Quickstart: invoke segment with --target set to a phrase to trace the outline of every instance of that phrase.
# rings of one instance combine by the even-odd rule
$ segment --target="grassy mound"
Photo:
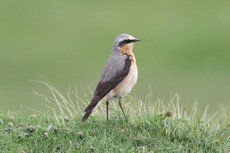
[[[48,81],[44,79],[44,81],[38,81],[49,88],[51,95],[45,95],[35,92],[48,102],[49,113],[40,113],[38,112],[33,115],[27,115],[16,113],[0,114],[0,152],[93,152],[170,152],[230,152],[230,125],[227,120],[227,109],[216,113],[213,115],[208,115],[207,108],[202,115],[197,114],[197,104],[193,107],[190,114],[186,113],[185,109],[180,107],[179,102],[179,96],[175,95],[167,104],[159,100],[154,102],[151,97],[151,92],[147,96],[145,102],[131,97],[125,100],[124,108],[128,116],[128,120],[124,120],[123,116],[116,103],[112,102],[110,106],[109,120],[106,121],[104,104],[102,102],[94,111],[94,112],[87,122],[81,123],[82,112],[89,99],[81,99],[77,94],[69,90],[67,98],[62,95],[60,91]],[[76,98],[73,100],[72,94]]]
[[[0,126],[0,148],[1,152],[229,152],[230,142],[229,125],[212,124],[204,123],[198,118],[191,122],[189,122],[184,119],[174,119],[170,117],[165,118],[161,115],[138,117],[131,121],[124,121],[121,114],[117,117],[113,117],[108,121],[103,118],[92,117],[88,122],[84,123],[81,122],[81,115],[73,119],[65,119],[65,124],[58,125],[55,118],[48,114],[27,116],[16,114],[4,115],[4,114],[0,116],[1,125]]]

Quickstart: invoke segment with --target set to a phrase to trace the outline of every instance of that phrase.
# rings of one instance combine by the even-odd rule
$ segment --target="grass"
[[[143,102],[132,97],[128,97],[125,101],[124,109],[129,116],[128,121],[124,120],[121,112],[115,102],[110,107],[110,118],[107,122],[106,119],[103,104],[96,108],[93,114],[86,123],[81,123],[82,111],[88,101],[77,96],[76,92],[72,92],[70,88],[66,99],[49,81],[45,80],[39,82],[47,86],[51,93],[49,96],[35,92],[47,101],[49,105],[50,112],[45,113],[33,112],[31,116],[18,113],[0,114],[0,150],[3,152],[230,152],[230,126],[225,118],[228,115],[226,110],[209,116],[206,109],[203,115],[196,114],[197,105],[193,105],[192,114],[188,114],[185,109],[179,107],[179,96],[175,95],[167,104],[159,100],[154,103],[151,97],[151,91],[146,97],[146,101]],[[71,95],[75,95],[76,101],[72,100]]]
[[[189,122],[183,119],[177,119],[167,118],[163,120],[162,116],[160,115],[141,117],[136,117],[134,121],[125,122],[120,116],[114,117],[107,121],[103,118],[91,117],[87,123],[81,123],[81,115],[74,119],[66,121],[65,126],[61,125],[58,125],[54,117],[49,114],[26,116],[18,114],[5,115],[1,115],[0,136],[0,148],[2,152],[225,152],[229,152],[229,143],[230,139],[229,130],[229,125],[218,125],[205,124],[198,118],[191,122]]]

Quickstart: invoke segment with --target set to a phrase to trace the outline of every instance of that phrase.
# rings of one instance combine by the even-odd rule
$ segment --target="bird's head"
[[[139,39],[138,39],[128,34],[119,34],[121,35],[117,36],[114,42],[114,50],[117,50],[123,54],[129,54],[127,53],[132,52],[133,45],[137,42],[141,40]]]

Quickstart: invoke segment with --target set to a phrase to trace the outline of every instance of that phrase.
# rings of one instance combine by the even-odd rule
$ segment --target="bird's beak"
[[[141,39],[134,39],[133,42],[135,43],[141,41]]]

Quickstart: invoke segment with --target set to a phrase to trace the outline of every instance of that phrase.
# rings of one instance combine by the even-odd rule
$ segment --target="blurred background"
[[[203,110],[208,103],[211,112],[217,111],[220,107],[229,106],[230,98],[230,0],[215,0],[207,1],[195,0],[191,1],[179,0],[174,1],[166,0],[137,1],[133,0],[121,1],[83,1],[69,0],[65,1],[51,0],[41,0],[37,1],[31,0],[0,0],[0,108],[2,112],[19,110],[21,106],[29,107],[38,110],[43,109],[45,102],[31,92],[34,90],[44,90],[41,86],[30,81],[39,79],[38,75],[42,75],[52,82],[59,89],[64,93],[67,93],[69,85],[76,86],[80,93],[90,93],[89,89],[94,90],[106,62],[111,53],[112,44],[115,37],[121,33],[128,33],[143,40],[135,46],[134,51],[137,59],[139,71],[139,80],[131,95],[144,100],[148,90],[152,90],[154,100],[161,99],[167,100],[171,98],[177,93],[181,96],[180,104],[190,111],[194,101],[198,102],[199,109]]]

